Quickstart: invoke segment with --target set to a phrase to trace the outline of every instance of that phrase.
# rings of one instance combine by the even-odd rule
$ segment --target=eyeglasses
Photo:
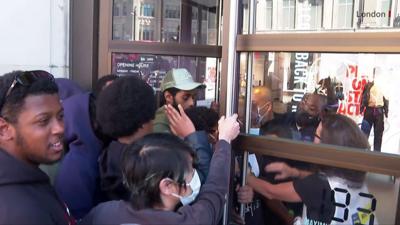
[[[54,76],[49,73],[45,71],[41,70],[37,70],[33,71],[26,71],[15,76],[15,77],[13,81],[7,91],[4,97],[2,98],[0,110],[1,110],[8,96],[9,96],[12,91],[17,85],[18,84],[22,86],[27,87],[31,86],[33,83],[39,79],[48,79],[54,82]]]

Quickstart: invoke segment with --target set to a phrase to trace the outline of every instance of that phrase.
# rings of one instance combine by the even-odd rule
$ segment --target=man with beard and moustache
[[[162,101],[163,105],[172,105],[179,112],[178,105],[180,104],[184,110],[194,106],[196,93],[198,89],[205,88],[204,84],[193,81],[192,75],[184,68],[180,68],[176,69],[172,69],[168,71],[161,83]],[[165,112],[164,106],[161,106],[156,112],[154,123],[153,132],[161,132],[172,133],[169,125],[169,121]]]
[[[16,71],[3,75],[0,79],[0,168],[0,224],[73,224],[74,220],[69,215],[66,206],[58,197],[50,182],[49,177],[39,168],[39,164],[51,164],[59,160],[63,153],[63,138],[64,132],[63,109],[60,103],[57,86],[52,75],[45,71]]]
[[[314,138],[315,131],[320,121],[320,117],[322,112],[324,108],[327,104],[327,100],[326,96],[315,93],[306,93],[303,97],[297,108],[297,112],[292,112],[286,113],[280,116],[273,120],[274,124],[279,123],[283,125],[288,126],[292,129],[294,139],[303,141],[312,142]],[[260,129],[265,129],[268,127],[269,123],[268,122]]]
[[[153,124],[153,133],[171,133],[185,140],[196,152],[198,160],[197,168],[199,172],[200,182],[204,183],[207,177],[211,158],[213,153],[208,141],[208,134],[204,131],[196,131],[191,120],[187,116],[186,114],[183,115],[184,111],[194,106],[196,93],[200,88],[205,88],[205,84],[194,82],[191,74],[184,68],[179,68],[177,69],[172,69],[168,71],[161,83],[161,91],[163,95],[162,103],[163,106],[157,110]],[[179,122],[179,126],[171,126],[170,117],[173,108],[185,119]]]

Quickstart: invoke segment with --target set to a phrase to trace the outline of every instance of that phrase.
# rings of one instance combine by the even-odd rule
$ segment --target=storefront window
[[[372,150],[386,153],[399,154],[400,132],[399,126],[400,122],[400,112],[397,106],[400,101],[397,90],[400,85],[400,54],[356,54],[334,53],[284,52],[254,52],[253,59],[252,100],[250,117],[251,125],[250,133],[259,134],[259,127],[267,126],[271,122],[281,121],[296,131],[294,139],[312,142],[319,122],[325,113],[339,113],[351,118],[367,136]],[[242,53],[240,71],[240,97],[238,113],[244,118],[246,93],[247,77],[246,71],[247,65],[246,54]],[[314,129],[305,129],[309,126]]]
[[[333,10],[333,14],[336,15],[340,14],[342,16],[337,17],[337,19],[333,19],[332,21],[333,25],[333,28],[340,29],[342,29],[351,28],[353,19],[352,17],[354,6],[354,1],[352,0],[340,0],[334,2]]]
[[[202,2],[204,1],[161,0],[113,0],[113,40],[145,41],[189,43],[194,44],[217,45],[218,24],[217,15],[219,4],[219,0]],[[122,7],[122,13],[119,12]],[[187,18],[193,18],[188,21]]]
[[[160,90],[160,83],[168,71],[173,68],[186,68],[192,75],[195,81],[205,83],[207,87],[198,94],[198,105],[204,105],[209,106],[216,97],[216,90],[215,90],[217,79],[217,73],[216,69],[217,62],[217,58],[195,57],[173,56],[165,56],[146,54],[116,53],[112,53],[112,73],[119,75],[126,76],[124,75],[139,76],[146,81],[154,88],[155,92]]]
[[[302,31],[321,31],[343,29],[369,29],[392,28],[398,28],[400,23],[400,2],[397,0],[361,0],[357,1],[353,0],[334,0],[330,1],[318,0],[258,0],[255,7],[256,19],[256,33],[264,33],[272,31],[291,31],[295,30]],[[248,10],[249,0],[242,0],[243,7],[243,34],[247,33]]]
[[[267,190],[255,196],[252,203],[248,203],[247,207],[253,207],[251,212],[246,211],[246,216],[251,213],[264,212],[269,208],[272,215],[264,218],[265,224],[276,223],[282,224],[290,218],[295,218],[296,224],[336,224],[340,225],[355,224],[377,225],[382,224],[395,224],[399,184],[399,179],[393,181],[390,176],[374,173],[369,173],[353,170],[315,164],[266,155],[259,155],[249,154],[249,167],[254,175],[248,185],[252,186],[256,176],[263,182],[269,182],[269,186],[263,186]],[[266,205],[257,203],[263,194],[267,195]],[[252,214],[253,218],[261,219]],[[299,195],[299,199],[292,196]],[[278,205],[281,210],[277,211]]]
[[[294,28],[295,4],[295,0],[283,0],[282,10],[280,11],[281,15],[280,18],[282,18],[280,25],[278,20],[278,25],[280,29],[292,29]]]

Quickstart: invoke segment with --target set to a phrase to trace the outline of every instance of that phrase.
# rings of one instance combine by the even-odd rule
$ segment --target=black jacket
[[[123,155],[124,149],[127,145],[116,141],[112,141],[102,152],[99,158],[100,181],[101,191],[104,193],[105,197],[104,201],[115,200],[122,200],[120,199],[129,200],[129,193],[128,189],[124,186],[121,167],[120,168]]]
[[[374,84],[374,82],[368,82],[364,87],[364,88],[362,92],[361,100],[360,105],[360,113],[363,113],[366,108],[367,106],[368,108],[368,104],[370,97],[370,91],[372,87]],[[389,102],[384,96],[383,99],[384,104],[383,109],[386,118],[387,116],[388,118]]]
[[[1,167],[0,172],[0,224],[39,224],[43,225],[50,224],[67,224],[71,222],[64,205],[59,199],[54,189],[50,184],[49,177],[38,168],[32,167],[19,160],[16,159],[0,148],[0,163]]]

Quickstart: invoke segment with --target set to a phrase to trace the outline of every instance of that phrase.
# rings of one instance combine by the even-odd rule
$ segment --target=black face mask
[[[304,111],[300,111],[296,113],[296,124],[301,127],[317,127],[319,124],[320,120],[318,116],[313,116],[308,113]]]

